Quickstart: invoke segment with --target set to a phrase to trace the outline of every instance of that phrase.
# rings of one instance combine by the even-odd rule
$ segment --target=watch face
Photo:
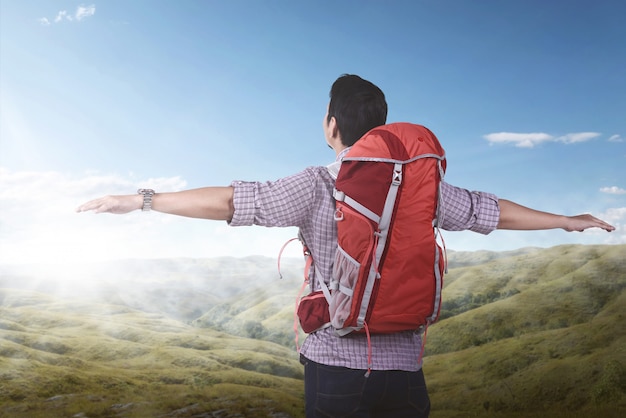
[[[145,196],[147,195],[151,196],[155,194],[154,190],[150,189],[140,189],[136,192],[139,194],[141,194]]]

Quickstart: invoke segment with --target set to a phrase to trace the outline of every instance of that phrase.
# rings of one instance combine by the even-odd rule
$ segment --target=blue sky
[[[273,180],[310,166],[330,163],[335,155],[325,145],[321,125],[331,83],[343,73],[356,73],[382,87],[389,103],[389,122],[406,121],[426,125],[440,138],[448,157],[447,181],[464,188],[487,191],[537,209],[567,214],[592,213],[619,227],[614,233],[591,231],[583,233],[497,231],[486,237],[467,232],[444,234],[448,248],[456,250],[506,250],[529,246],[546,247],[565,243],[610,244],[626,243],[626,2],[617,0],[505,1],[242,1],[164,1],[112,0],[89,3],[41,0],[0,2],[0,262],[53,261],[61,263],[106,258],[243,256],[253,254],[275,256],[283,242],[296,233],[292,230],[228,227],[224,223],[184,219],[155,213],[136,213],[126,216],[75,214],[73,209],[83,201],[105,194],[131,193],[141,186],[163,191],[227,184],[232,180]]]

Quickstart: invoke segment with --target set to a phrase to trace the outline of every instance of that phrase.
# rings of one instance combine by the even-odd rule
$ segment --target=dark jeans
[[[307,418],[319,417],[390,418],[410,417],[428,418],[430,409],[430,403],[423,373],[421,370],[417,372],[410,372],[393,370],[387,371],[372,370],[369,377],[365,377],[365,370],[358,370],[324,365],[313,362],[301,356],[301,361],[305,368],[305,406]]]

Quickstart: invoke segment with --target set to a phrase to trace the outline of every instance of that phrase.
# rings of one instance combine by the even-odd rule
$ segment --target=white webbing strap
[[[344,192],[334,189],[333,196],[337,202],[338,201],[344,202],[354,209],[374,222],[379,224],[380,217],[375,213],[349,196],[347,196]]]
[[[331,296],[330,291],[323,278],[319,272],[315,270],[315,274],[319,285],[326,299],[330,306]]]
[[[340,284],[338,290],[344,294],[350,297],[352,297],[354,292],[353,293],[353,289],[350,288]]]
[[[443,224],[444,219],[445,215],[444,205],[442,203],[443,197],[442,188],[442,184],[445,172],[444,172],[441,159],[437,164],[439,175],[439,179],[437,191],[437,200],[436,217],[433,222],[433,227],[439,227],[439,225]]]
[[[443,280],[439,266],[440,258],[445,254],[441,254],[439,245],[435,244],[435,261],[434,265],[435,283],[435,294],[434,299],[433,310],[431,314],[427,319],[427,324],[435,321],[437,317],[439,311],[442,298],[442,294]]]
[[[427,325],[433,322],[437,319],[437,315],[440,309],[442,298],[443,276],[439,267],[441,257],[443,257],[444,268],[443,269],[443,274],[447,274],[448,268],[447,251],[444,239],[441,233],[440,226],[443,221],[442,184],[443,178],[445,173],[442,165],[442,161],[440,158],[437,164],[439,177],[436,216],[433,220],[433,225],[435,237],[435,263],[434,268],[436,287],[433,313],[427,320]],[[439,239],[441,242],[441,247],[437,244]]]
[[[379,229],[384,239],[382,243],[382,249],[379,250],[382,253],[391,221],[392,216],[396,201],[399,188],[402,181],[402,169],[403,165],[397,162],[394,166],[394,170],[392,176],[392,180],[385,202],[379,225]],[[379,247],[381,247],[381,242],[379,239]],[[377,254],[377,258],[381,255]]]
[[[375,280],[379,278],[378,266],[382,257],[387,241],[389,229],[393,212],[395,206],[399,188],[402,182],[402,172],[403,164],[399,163],[395,163],[391,182],[382,213],[379,224],[379,231],[377,231],[377,242],[374,256],[371,265],[357,320],[357,325],[362,327],[365,323],[365,318],[369,307],[369,303],[372,295]]]

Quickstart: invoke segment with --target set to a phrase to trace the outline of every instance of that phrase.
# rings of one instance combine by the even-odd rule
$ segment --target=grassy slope
[[[2,290],[0,296],[3,307],[0,312],[0,416],[25,417],[72,416],[81,412],[88,416],[152,416],[179,411],[175,416],[191,416],[195,413],[225,410],[245,416],[267,416],[271,412],[285,416],[302,416],[302,370],[293,351],[278,345],[241,338],[205,329],[194,328],[156,314],[148,314],[120,306],[71,303],[59,303],[55,298],[26,291]]]
[[[468,252],[451,255],[452,268],[446,279],[445,300],[458,313],[429,328],[425,365],[425,371],[433,405],[432,417],[506,416],[525,417],[617,417],[626,412],[626,328],[623,324],[626,313],[626,246],[561,246],[544,250],[530,249],[504,253],[481,252],[474,262]],[[146,313],[122,305],[63,302],[50,296],[12,289],[0,291],[0,416],[71,416],[82,411],[88,416],[208,416],[207,411],[222,411],[223,416],[302,416],[302,370],[293,349],[266,342],[235,337],[206,328],[194,328],[160,313]],[[282,327],[287,334],[291,328],[294,289],[282,282],[279,292],[269,299],[237,287],[237,282],[219,274],[220,280],[232,286],[238,302],[218,303],[211,314],[197,320],[198,325],[217,319],[233,329],[261,323],[264,336]],[[256,331],[254,327],[238,331],[242,335]]]
[[[626,245],[603,247],[561,246],[531,254],[515,256],[482,265],[457,269],[451,272],[443,298],[469,300],[466,294],[484,295],[497,290],[502,294],[516,288],[519,292],[441,321],[429,330],[424,370],[435,409],[445,416],[444,411],[471,411],[479,416],[500,411],[505,417],[515,411],[526,411],[519,416],[620,416],[626,411],[626,325]]]

